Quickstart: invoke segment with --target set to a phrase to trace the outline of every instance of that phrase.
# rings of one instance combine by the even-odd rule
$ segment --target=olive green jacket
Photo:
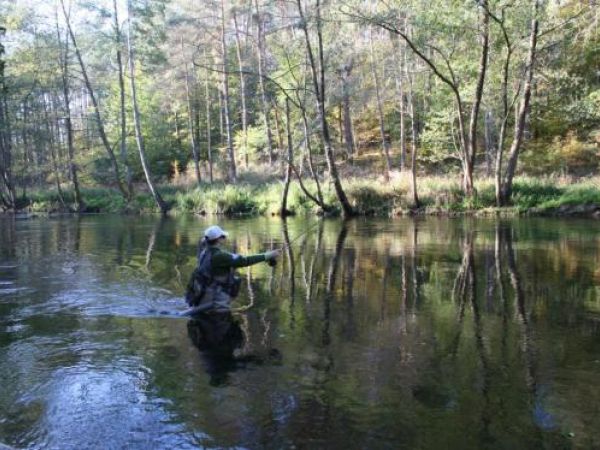
[[[211,253],[211,266],[213,277],[219,277],[227,275],[232,268],[237,268],[246,267],[260,262],[265,261],[265,254],[260,254],[244,256],[228,252],[218,247],[210,247],[208,249]]]

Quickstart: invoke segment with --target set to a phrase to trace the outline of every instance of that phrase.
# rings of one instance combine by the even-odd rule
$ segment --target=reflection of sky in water
[[[554,416],[548,411],[545,408],[543,401],[536,401],[535,406],[533,412],[534,421],[541,429],[546,430],[550,430],[556,427],[556,422]]]
[[[68,314],[134,316],[150,316],[165,313],[176,314],[185,310],[185,304],[170,291],[153,285],[137,270],[127,268],[128,275],[122,276],[123,268],[115,268],[114,274],[119,280],[108,280],[94,263],[84,256],[76,259],[72,255],[69,260],[61,264],[50,264],[46,261],[33,261],[27,266],[27,270],[32,272],[48,293],[41,302],[33,302],[19,310],[19,316],[26,317],[37,314]],[[4,285],[0,285],[0,295],[17,293],[22,296],[36,292],[35,288],[16,286],[17,281],[4,281]],[[39,296],[44,295],[38,291]]]
[[[169,406],[169,402],[154,398],[148,391],[149,387],[145,372],[139,369],[140,361],[129,361],[121,360],[117,363],[123,367],[99,369],[83,365],[61,369],[55,373],[47,389],[45,414],[39,425],[39,431],[44,447],[67,449],[104,448],[195,448],[194,444],[184,431],[184,426],[176,422],[165,408]]]
[[[538,427],[539,427],[543,430],[553,430],[557,425],[555,417],[548,409],[547,404],[548,403],[547,398],[550,393],[550,386],[546,384],[543,384],[538,386],[535,395],[534,407],[532,413],[534,421]]]

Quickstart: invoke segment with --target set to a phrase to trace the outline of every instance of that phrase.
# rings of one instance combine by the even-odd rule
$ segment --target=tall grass
[[[252,183],[249,179],[236,185],[229,185],[222,182],[191,187],[170,185],[160,187],[161,194],[176,213],[239,215],[271,215],[279,213],[283,184],[275,178],[257,177]],[[553,177],[520,177],[515,180],[510,211],[517,213],[529,211],[548,211],[565,205],[600,204],[600,177],[576,181],[567,178]],[[421,204],[420,213],[459,213],[483,210],[495,210],[495,192],[493,179],[479,179],[475,185],[476,195],[467,198],[462,191],[458,177],[427,176],[418,179],[418,192]],[[412,212],[410,182],[407,174],[394,173],[391,180],[385,184],[379,179],[357,178],[344,179],[343,184],[350,202],[357,212],[362,215],[388,216]],[[142,191],[128,204],[118,191],[104,188],[82,190],[82,194],[90,212],[159,212],[151,196]],[[300,189],[297,182],[292,182],[286,207],[294,213],[318,213],[320,208]],[[55,212],[63,209],[56,191],[49,190],[29,194],[30,211]],[[334,213],[340,211],[334,190],[329,183],[323,182],[322,189],[325,203],[331,207]],[[73,194],[67,190],[65,197],[68,206],[75,210]],[[308,179],[305,183],[307,189],[316,197],[316,184]]]

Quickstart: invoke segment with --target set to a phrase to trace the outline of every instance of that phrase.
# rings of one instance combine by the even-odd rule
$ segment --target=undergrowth
[[[173,213],[240,215],[274,215],[280,212],[283,183],[277,180],[252,182],[247,181],[236,185],[216,183],[190,187],[168,185],[159,187],[161,194]],[[577,182],[557,177],[540,178],[522,177],[515,180],[510,205],[514,211],[525,212],[535,208],[542,211],[555,209],[565,205],[600,204],[600,178],[591,178]],[[479,179],[475,185],[476,194],[470,197],[465,196],[456,178],[428,176],[418,179],[419,213],[460,213],[472,211],[495,209],[495,187],[492,179]],[[356,178],[344,180],[343,185],[349,200],[359,215],[387,216],[414,212],[408,175],[398,175],[388,182],[372,179]],[[159,211],[150,193],[139,191],[129,203],[116,190],[105,188],[82,189],[87,212],[142,212],[153,213]],[[57,192],[52,190],[30,192],[25,202],[31,212],[57,212],[76,209],[73,192],[64,191],[64,207]],[[322,209],[303,192],[296,181],[290,185],[287,208],[291,213],[323,213]],[[340,210],[333,187],[326,182],[321,182],[322,196],[328,213],[337,214]],[[317,187],[313,181],[306,181],[305,186],[312,196],[317,197]]]

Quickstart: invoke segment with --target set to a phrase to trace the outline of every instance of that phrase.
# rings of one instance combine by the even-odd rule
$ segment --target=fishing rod
[[[290,248],[292,244],[311,231],[321,224],[321,223],[322,222],[318,221],[312,225],[291,240],[290,240],[278,249],[281,251]],[[277,263],[277,259],[271,259],[266,263],[271,267],[275,267]]]

